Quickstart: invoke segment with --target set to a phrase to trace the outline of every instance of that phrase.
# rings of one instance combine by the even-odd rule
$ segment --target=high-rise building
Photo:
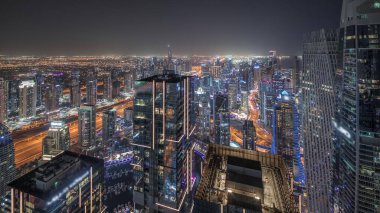
[[[102,127],[102,139],[104,145],[113,135],[114,135],[116,126],[116,109],[112,108],[103,112]]]
[[[272,92],[273,92],[275,97],[277,97],[285,88],[285,79],[283,73],[280,71],[274,71],[272,74],[272,81],[271,79],[272,85]]]
[[[295,110],[294,105],[289,94],[285,91],[283,91],[280,96],[282,97],[277,100],[277,104],[274,107],[272,135],[273,138],[272,143],[272,153],[281,155],[284,159],[285,163],[286,163],[290,173],[293,173],[294,155],[294,139],[293,135],[294,129],[294,121],[295,123],[294,116]]]
[[[299,131],[300,127],[299,120],[299,114],[295,102],[291,96],[287,91],[283,91],[278,98],[274,107],[273,118],[273,125],[272,134],[273,138],[272,143],[272,154],[278,155],[282,156],[286,165],[290,177],[289,182],[293,187],[294,200],[299,207],[301,212],[303,212],[306,204],[304,194],[304,168],[301,157],[301,149],[299,141]]]
[[[292,193],[291,186],[288,182],[289,175],[287,172],[286,166],[281,156],[244,149],[238,149],[230,147],[213,144],[209,144],[200,182],[195,195],[193,213],[216,212],[233,212],[237,213],[252,212],[298,212],[292,197]]]
[[[245,120],[243,126],[243,148],[246,149],[252,150],[256,150],[256,130],[254,125],[252,121],[250,120]]]
[[[92,105],[96,105],[97,99],[97,82],[96,77],[92,76],[91,75],[87,81],[86,86],[86,103]]]
[[[191,142],[191,136],[195,128],[193,119],[191,115],[193,113],[192,99],[193,97],[192,78],[178,75],[164,71],[164,75],[157,75],[144,79],[135,82],[134,113],[133,149],[134,155],[132,165],[134,165],[134,175],[135,183],[133,197],[136,212],[183,212],[191,206],[189,196],[192,192],[192,153],[193,145]]]
[[[333,143],[332,138],[333,134],[332,119],[334,112],[335,103],[334,98],[335,93],[333,89],[334,83],[334,77],[336,69],[338,44],[337,39],[337,33],[333,31],[320,30],[304,36],[303,53],[303,74],[301,83],[302,93],[302,107],[301,111],[302,115],[302,124],[301,139],[304,145],[305,168],[306,174],[306,188],[308,200],[308,210],[311,212],[329,212],[329,205],[330,189],[332,178],[332,165]]]
[[[204,141],[208,141],[209,139],[211,127],[210,119],[211,115],[211,110],[213,110],[211,106],[210,91],[211,85],[211,79],[209,75],[205,72],[204,72],[202,77],[197,80],[197,84],[196,99],[198,107],[197,108],[197,115],[196,113],[197,119],[197,126],[196,137],[201,140]]]
[[[81,104],[81,96],[80,83],[79,79],[75,78],[73,78],[71,79],[70,94],[70,102],[72,107],[79,107]]]
[[[112,82],[112,98],[116,98],[120,96],[120,92],[121,82],[117,80],[116,80]]]
[[[12,181],[13,181],[16,176],[15,158],[14,145],[13,141],[12,140],[11,135],[7,127],[4,125],[0,123],[0,175],[1,173],[0,182],[0,201],[6,194],[8,190],[7,184]]]
[[[38,71],[35,75],[35,80],[37,87],[37,97],[36,106],[39,107],[42,105],[43,105],[44,101],[43,92],[44,94],[44,77],[41,72]]]
[[[228,84],[228,101],[229,101],[228,105],[230,110],[238,109],[236,108],[238,107],[237,104],[238,86],[238,83],[236,79],[235,78],[231,78],[229,83]]]
[[[46,81],[45,94],[45,107],[47,112],[54,111],[58,109],[59,107],[59,97],[60,99],[59,90],[59,85],[55,85],[55,82],[52,80],[54,79],[47,79],[52,81]]]
[[[269,129],[272,127],[273,115],[273,108],[275,96],[273,90],[272,92],[271,80],[268,79],[268,75],[261,74],[262,80],[260,80],[259,86],[259,90],[260,110],[260,118],[265,127]]]
[[[6,82],[4,78],[0,78],[0,123],[4,122],[7,119],[8,115],[7,108],[8,110],[7,102],[8,104],[7,97],[8,97],[7,93]]]
[[[82,149],[82,150],[86,150],[96,145],[96,107],[93,105],[84,104],[79,109],[78,127],[78,131],[79,143]]]
[[[32,80],[25,80],[20,82],[19,89],[20,104],[19,111],[19,116],[23,118],[28,117],[35,116],[36,114],[36,97],[37,88],[34,81]]]
[[[69,129],[67,125],[64,121],[54,121],[50,123],[50,127],[48,131],[48,134],[43,141],[43,147],[42,152],[44,160],[45,159],[50,159],[55,156],[59,153],[69,149],[71,144],[70,134]]]
[[[335,173],[337,181],[334,185],[333,190],[335,194],[335,210],[342,212],[380,212],[380,88],[380,68],[379,64],[380,56],[380,2],[367,0],[344,0],[342,9],[339,47],[340,59],[339,70],[342,74],[342,81],[339,87],[337,105],[338,109],[334,124],[337,135],[335,164],[337,169]]]
[[[102,79],[103,79],[103,98],[106,99],[111,100],[112,98],[113,87],[112,86],[111,75],[109,74],[105,74]]]
[[[127,92],[131,92],[133,88],[133,80],[134,82],[133,76],[133,72],[131,71],[127,72],[124,75],[124,91]]]
[[[11,190],[11,212],[86,212],[101,213],[105,211],[103,194],[104,188],[104,160],[67,151],[65,151],[51,160],[33,170],[21,177],[9,183]]]
[[[224,94],[216,94],[214,97],[214,110],[215,114],[213,120],[214,118],[214,130],[215,138],[214,143],[229,146],[230,144],[230,115],[228,105],[228,96]]]
[[[7,94],[8,106],[8,115],[11,117],[17,116],[19,115],[20,97],[20,87],[19,89],[20,80],[16,78],[17,79],[10,79],[6,81]]]

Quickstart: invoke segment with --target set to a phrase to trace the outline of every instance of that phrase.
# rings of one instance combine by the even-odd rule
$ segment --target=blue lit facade
[[[142,80],[135,81],[134,86],[136,93],[134,99],[134,117],[133,148],[134,156],[132,164],[134,167],[134,177],[135,183],[133,196],[136,212],[184,212],[190,205],[188,197],[192,189],[191,183],[192,171],[192,151],[193,147],[191,136],[195,128],[194,123],[194,113],[192,104],[193,94],[192,78],[171,74],[165,74],[150,77]]]
[[[272,135],[273,136],[271,153],[275,155],[280,155],[283,157],[284,161],[287,166],[290,177],[293,177],[290,181],[293,188],[293,193],[295,201],[298,205],[302,205],[299,202],[302,198],[305,182],[304,169],[301,158],[300,145],[299,134],[300,136],[300,120],[295,103],[292,97],[285,91],[283,91],[277,100],[277,102],[274,108]]]
[[[7,184],[15,178],[16,176],[15,158],[14,151],[14,144],[9,131],[7,127],[4,125],[0,123],[0,163],[1,161],[0,168],[0,172],[1,176],[0,181],[0,201],[3,196],[5,196],[7,191],[8,191]]]

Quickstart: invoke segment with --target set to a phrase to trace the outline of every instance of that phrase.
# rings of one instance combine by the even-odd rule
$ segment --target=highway
[[[12,135],[14,140],[15,148],[15,155],[16,167],[19,167],[34,160],[41,158],[42,148],[42,141],[44,137],[46,137],[48,131],[45,125],[44,125],[39,128],[35,129],[32,131],[28,131],[24,133],[20,133],[16,135]],[[102,110],[107,108],[114,107],[117,111],[117,116],[123,116],[123,112],[126,107],[131,107],[133,102],[132,99],[123,99],[112,105],[105,107],[101,107],[97,109],[96,125],[97,133],[102,127]],[[72,145],[78,143],[78,126],[77,117],[74,119],[69,119],[68,124],[69,126]],[[50,125],[47,122],[46,125]]]
[[[256,129],[257,140],[256,143],[256,150],[262,152],[267,152],[270,150],[272,141],[272,134],[269,132],[264,128],[262,126],[258,121],[259,117],[259,110],[256,103],[257,91],[257,89],[250,94],[249,99],[249,106],[250,110],[249,115],[249,119],[252,120]],[[230,133],[231,141],[233,141],[240,145],[242,148],[243,144],[243,136],[241,126],[244,124],[239,124],[238,121],[231,121],[230,129]]]

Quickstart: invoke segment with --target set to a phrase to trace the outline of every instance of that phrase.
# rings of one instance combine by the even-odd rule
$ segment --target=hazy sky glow
[[[172,44],[175,54],[266,54],[269,49],[274,49],[283,54],[299,54],[301,50],[302,34],[322,27],[330,29],[337,28],[339,23],[341,0],[101,0],[1,0],[0,5],[0,55],[91,55],[114,54],[131,55],[164,54],[168,43]]]

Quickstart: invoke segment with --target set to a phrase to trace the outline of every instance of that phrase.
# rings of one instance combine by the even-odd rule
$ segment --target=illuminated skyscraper
[[[69,129],[65,122],[61,121],[55,121],[51,122],[47,137],[46,136],[43,142],[43,158],[50,158],[54,156],[58,153],[67,150],[69,150],[71,143]]]
[[[214,98],[214,109],[215,107],[214,126],[215,139],[214,143],[229,146],[230,142],[230,115],[228,107],[228,96],[224,94],[216,94]]]
[[[131,71],[127,72],[124,75],[124,91],[127,92],[131,92],[133,88],[133,80],[134,82],[133,76],[133,72]]]
[[[112,86],[111,75],[109,74],[105,74],[102,79],[103,79],[103,98],[106,99],[111,100],[112,98]]]
[[[20,82],[19,89],[20,104],[19,111],[19,116],[24,118],[27,117],[35,116],[36,114],[36,97],[37,88],[34,81],[32,80],[25,80]]]
[[[112,108],[103,112],[102,127],[102,136],[103,144],[104,144],[114,135],[116,126],[116,109]]]
[[[6,81],[2,78],[0,78],[0,123],[4,122],[7,118],[7,99],[8,96],[7,93]]]
[[[70,102],[72,107],[79,107],[81,103],[81,98],[80,83],[79,79],[74,78],[73,77],[71,81],[70,92]]]
[[[343,0],[340,35],[340,50],[342,62],[339,66],[342,76],[341,86],[338,87],[338,111],[334,125],[337,131],[336,154],[335,158],[337,183],[334,184],[335,200],[335,209],[344,212],[380,212],[380,62],[380,1],[360,0]]]
[[[294,115],[295,111],[294,105],[289,95],[285,90],[281,94],[281,98],[277,100],[277,104],[274,107],[273,126],[272,133],[273,137],[272,144],[272,154],[278,154],[283,156],[284,160],[288,167],[290,173],[293,173],[294,155],[294,139],[293,135],[294,129]]]
[[[86,103],[92,105],[96,105],[97,99],[97,82],[96,77],[92,76],[91,75],[87,81],[86,86]]]
[[[0,200],[5,195],[8,190],[7,184],[12,181],[13,181],[16,176],[15,157],[14,148],[14,144],[12,140],[11,135],[7,127],[4,125],[0,123],[0,175]]]
[[[330,189],[332,178],[332,165],[333,143],[332,139],[333,135],[332,120],[335,104],[334,98],[335,94],[333,89],[334,83],[334,77],[336,69],[338,44],[337,39],[337,35],[335,31],[331,31],[320,30],[304,36],[303,53],[303,74],[301,83],[302,93],[302,107],[301,111],[302,115],[302,123],[301,140],[303,140],[304,148],[306,179],[306,188],[308,200],[308,210],[311,212],[329,212],[329,196],[332,194]]]
[[[270,74],[261,73],[261,79],[259,85],[259,90],[260,110],[260,117],[261,121],[267,128],[271,128],[273,119],[272,116],[273,116],[273,112],[274,98],[275,98],[274,94],[272,90]]]
[[[47,112],[54,111],[58,109],[59,107],[59,96],[60,98],[59,89],[59,85],[56,85],[53,78],[48,78],[47,82],[46,80],[45,95],[45,107]]]
[[[44,101],[43,92],[44,94],[44,77],[41,72],[38,71],[35,76],[35,80],[37,87],[37,99],[36,106],[39,107],[42,105],[43,105]]]
[[[91,105],[86,104],[81,106],[79,110],[78,129],[79,143],[83,151],[84,150],[88,149],[92,146],[96,146],[96,107],[93,105]]]
[[[293,98],[284,90],[277,99],[274,107],[273,116],[273,126],[272,133],[273,137],[272,144],[272,154],[278,155],[282,156],[287,167],[288,173],[290,177],[289,182],[293,187],[293,193],[296,204],[299,204],[300,209],[304,208],[305,204],[303,194],[305,181],[304,174],[304,168],[302,163],[299,139],[299,131],[300,127],[299,122],[299,115]]]
[[[20,97],[20,87],[19,89],[20,80],[16,78],[12,79],[6,80],[5,84],[6,84],[7,95],[8,107],[8,116],[11,117],[17,116],[19,115]]]
[[[190,205],[188,197],[192,190],[192,153],[193,145],[191,142],[191,136],[195,128],[193,119],[191,114],[194,113],[191,100],[193,95],[192,90],[191,77],[187,77],[178,75],[165,71],[163,75],[158,75],[137,81],[135,81],[135,86],[136,94],[134,100],[134,125],[133,138],[134,156],[132,165],[134,165],[134,175],[135,183],[133,197],[135,204],[136,212],[184,212]]]
[[[104,188],[104,160],[67,151],[65,151],[51,160],[12,182],[8,184],[11,188],[11,212],[42,212],[46,213],[57,212],[87,212],[100,213],[105,211],[103,194]]]
[[[238,107],[237,104],[238,86],[238,82],[237,81],[234,77],[232,78],[231,78],[229,83],[228,84],[228,102],[229,100],[228,106],[230,110],[238,109],[236,108]]]

